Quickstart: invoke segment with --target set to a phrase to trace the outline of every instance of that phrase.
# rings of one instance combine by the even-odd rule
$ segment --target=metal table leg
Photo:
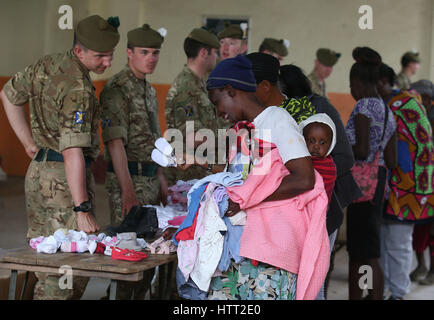
[[[17,275],[18,271],[16,270],[11,270],[10,282],[8,299],[11,300],[15,300],[16,285],[17,279]]]
[[[117,280],[115,280],[111,279],[110,290],[109,300],[116,300],[117,283]]]

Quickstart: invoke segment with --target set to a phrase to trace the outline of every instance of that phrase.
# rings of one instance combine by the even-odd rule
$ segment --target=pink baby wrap
[[[277,148],[266,154],[259,164],[255,166],[249,174],[243,185],[227,188],[227,193],[232,200],[240,204],[241,209],[247,213],[247,221],[241,238],[240,255],[245,257],[263,262],[289,271],[298,274],[296,300],[310,300],[315,299],[325,279],[329,266],[330,253],[328,236],[326,228],[326,214],[328,202],[322,179],[319,173],[315,171],[316,182],[314,189],[294,198],[278,201],[261,202],[277,189],[283,178],[290,173],[284,165]]]

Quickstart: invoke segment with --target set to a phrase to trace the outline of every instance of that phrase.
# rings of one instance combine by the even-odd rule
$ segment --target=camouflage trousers
[[[132,180],[136,195],[140,205],[155,205],[159,204],[159,198],[160,184],[157,177],[148,177],[135,175],[131,175]],[[144,299],[150,287],[150,283],[154,275],[155,269],[151,269],[144,272],[143,279],[137,282],[123,281],[118,281],[116,296],[116,300]],[[123,221],[124,217],[122,217],[122,196],[121,189],[116,176],[114,172],[107,172],[105,179],[105,187],[108,194],[110,211],[110,219],[112,225],[118,225]]]
[[[27,240],[36,237],[53,235],[56,230],[61,228],[78,230],[76,214],[73,210],[74,204],[70,192],[66,178],[64,163],[60,162],[40,162],[32,161],[27,171],[25,179],[25,194],[28,222]],[[59,284],[59,278],[62,276],[49,275],[37,272],[35,274],[39,281],[35,284],[34,300],[45,299],[55,300],[74,299],[80,299],[85,290],[89,278],[74,276],[72,289],[60,289]],[[95,211],[95,183],[90,169],[86,169],[86,186],[89,199],[92,203],[92,215]]]

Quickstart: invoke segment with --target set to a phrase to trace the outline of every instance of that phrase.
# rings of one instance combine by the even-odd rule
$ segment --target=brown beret
[[[157,31],[151,28],[148,24],[144,24],[142,27],[138,28],[132,30],[127,33],[128,44],[137,47],[151,48],[155,48],[159,49],[164,41],[164,37]]]
[[[319,50],[318,48],[316,55],[319,62],[324,65],[329,67],[334,66],[337,62],[341,55],[341,54],[334,51],[330,49],[324,48],[320,48]]]
[[[118,43],[120,38],[117,28],[118,23],[116,27],[108,22],[98,15],[94,15],[83,19],[78,23],[75,32],[76,40],[89,49],[98,52],[105,52],[113,50]]]
[[[271,51],[283,57],[287,56],[288,54],[288,50],[283,39],[282,40],[278,40],[273,38],[265,38],[262,43],[260,47],[262,47],[262,49]]]
[[[190,38],[203,44],[213,48],[218,49],[220,48],[220,44],[219,41],[216,36],[212,33],[208,31],[203,28],[196,28],[192,30],[188,36],[188,38]]]

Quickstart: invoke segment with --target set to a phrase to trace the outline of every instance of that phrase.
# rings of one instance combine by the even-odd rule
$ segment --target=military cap
[[[245,39],[246,37],[247,23],[243,23],[239,25],[235,24],[232,24],[228,26],[220,32],[219,32],[217,36],[219,40],[223,39],[224,38]]]
[[[161,48],[162,43],[164,42],[164,38],[166,34],[166,29],[161,28],[157,31],[153,29],[147,24],[143,24],[143,26],[129,31],[127,34],[128,44],[132,46],[138,47],[149,48]]]
[[[110,17],[107,21],[98,15],[94,15],[83,19],[77,25],[75,32],[76,40],[88,49],[99,52],[105,52],[113,50],[118,43],[120,38],[120,36],[117,29],[119,25],[119,19],[116,17]]]
[[[420,60],[419,53],[414,51],[408,51],[410,52],[406,52],[402,57],[401,61],[403,61],[405,59],[406,61],[420,63]]]
[[[216,49],[220,49],[220,44],[217,38],[214,34],[203,28],[195,28],[189,33],[188,38],[189,38]]]
[[[334,51],[330,49],[325,48],[321,48],[317,50],[316,55],[319,62],[324,65],[330,67],[335,65],[339,58],[340,58],[341,54]]]
[[[279,40],[272,38],[265,38],[262,43],[260,47],[260,48],[264,50],[268,50],[278,54],[279,55],[283,57],[287,56],[288,54],[289,41],[283,39]]]

